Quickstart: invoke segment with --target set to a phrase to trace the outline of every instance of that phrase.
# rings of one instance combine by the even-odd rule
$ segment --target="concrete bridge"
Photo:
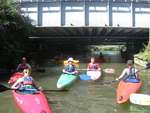
[[[66,44],[76,44],[91,45],[98,44],[96,45],[103,44],[121,44],[134,43],[140,45],[147,42],[149,38],[148,39],[149,29],[147,28],[135,28],[113,27],[36,27],[35,30],[29,38],[36,39],[40,40],[39,39],[43,40],[46,39],[50,41],[52,45],[53,44],[61,43]]]
[[[143,43],[147,43],[148,39],[149,30],[148,29],[150,25],[150,0],[17,0],[17,2],[20,6],[23,15],[28,16],[32,19],[32,24],[36,26],[34,31],[29,38],[35,39],[40,41],[45,39],[49,44],[53,45],[60,44],[81,44],[85,45],[102,44],[123,44],[127,45],[127,48],[129,52],[128,55],[131,56],[130,53],[135,54],[139,49]]]
[[[21,8],[22,14],[26,16],[29,16],[33,21],[32,23],[37,26],[60,26],[58,27],[65,26],[94,26],[98,26],[103,27],[107,26],[116,27],[149,27],[150,25],[150,14],[150,1],[148,0],[17,0]]]

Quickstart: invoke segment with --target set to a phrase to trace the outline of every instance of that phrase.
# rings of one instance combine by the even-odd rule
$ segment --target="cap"
[[[69,61],[73,62],[73,58],[71,56],[70,59],[69,57],[67,61],[69,62]]]
[[[25,61],[27,60],[26,57],[22,57],[22,60]]]

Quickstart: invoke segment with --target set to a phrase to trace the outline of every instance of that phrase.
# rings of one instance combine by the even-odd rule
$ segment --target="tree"
[[[0,55],[1,53],[0,60],[0,67],[10,67],[10,68],[16,65],[17,61],[21,56],[27,52],[30,47],[30,43],[27,37],[31,33],[32,29],[31,20],[28,18],[21,15],[19,8],[13,1],[14,0],[0,0]]]

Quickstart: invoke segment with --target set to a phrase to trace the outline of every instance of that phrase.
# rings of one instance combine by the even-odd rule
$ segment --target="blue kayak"
[[[80,80],[86,81],[91,80],[92,80],[90,76],[89,77],[86,73],[84,74],[78,75],[80,76]]]

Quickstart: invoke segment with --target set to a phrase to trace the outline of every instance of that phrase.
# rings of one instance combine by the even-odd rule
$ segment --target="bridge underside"
[[[123,44],[129,42],[139,42],[141,43],[147,41],[149,36],[149,32],[148,28],[137,28],[113,27],[36,27],[34,31],[30,37],[28,38],[31,38],[35,40],[47,41],[48,43],[55,44],[83,44],[87,45],[100,44]]]

